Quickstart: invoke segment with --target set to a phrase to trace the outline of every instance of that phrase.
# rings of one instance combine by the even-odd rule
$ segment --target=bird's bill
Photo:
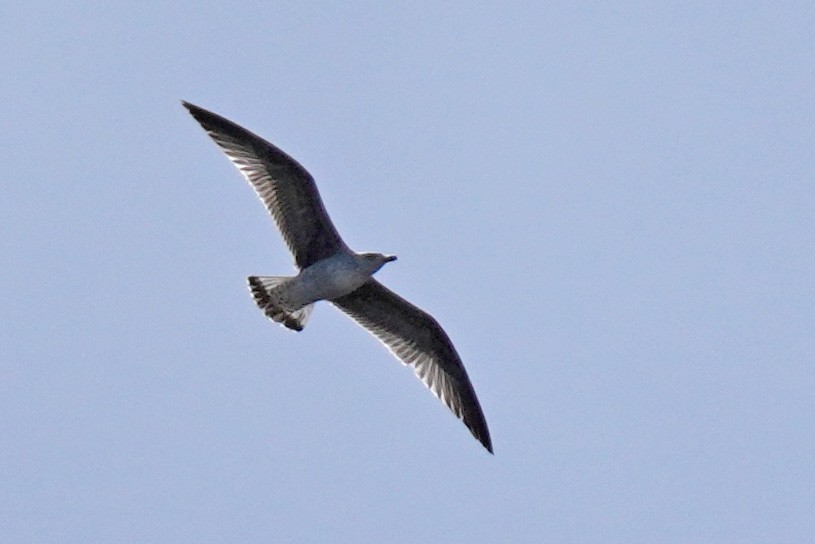
[[[385,262],[390,262],[398,260],[396,255],[386,255],[385,258]]]

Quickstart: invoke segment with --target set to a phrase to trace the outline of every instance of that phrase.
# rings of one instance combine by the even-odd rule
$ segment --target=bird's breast
[[[361,269],[355,260],[338,255],[317,262],[302,270],[298,277],[299,282],[305,298],[312,302],[320,300],[328,300],[341,297],[355,290],[368,280],[370,275]]]

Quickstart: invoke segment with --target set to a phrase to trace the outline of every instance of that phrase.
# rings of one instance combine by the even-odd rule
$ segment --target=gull
[[[424,385],[466,425],[474,437],[492,454],[493,449],[486,421],[472,385],[460,357],[448,336],[436,320],[377,281],[373,276],[383,265],[396,260],[396,256],[377,253],[354,253],[344,242],[327,214],[313,178],[304,167],[274,145],[226,118],[182,100],[183,105],[249,182],[278,226],[299,270],[298,276],[250,276],[247,281],[255,303],[272,320],[291,330],[302,331],[317,301],[328,300],[377,338],[397,359],[411,368]]]

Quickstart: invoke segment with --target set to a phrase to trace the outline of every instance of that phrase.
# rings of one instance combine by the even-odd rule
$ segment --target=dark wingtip
[[[466,385],[464,392],[469,391],[469,400],[463,404],[468,407],[460,417],[473,436],[489,453],[494,455],[493,447],[491,437],[487,423],[482,410],[469,381],[465,375]]]
[[[461,419],[472,435],[490,454],[494,455],[494,451],[490,434],[487,424],[477,400],[473,396],[474,408],[474,413],[464,413]]]
[[[485,428],[486,433],[482,436],[475,435],[476,438],[484,447],[490,454],[494,455],[492,443],[488,432]]]
[[[184,100],[181,100],[181,103],[195,119],[201,122],[201,117],[207,114],[215,115],[200,107],[188,102]]]

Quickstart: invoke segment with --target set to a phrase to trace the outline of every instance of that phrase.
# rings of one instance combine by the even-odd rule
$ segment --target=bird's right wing
[[[425,385],[468,427],[475,438],[480,441],[489,452],[493,451],[489,431],[480,405],[462,362],[448,336],[434,318],[388,289],[374,279],[370,280],[349,294],[331,301],[381,341],[404,364],[410,366]]]
[[[250,183],[276,222],[299,267],[303,268],[347,248],[332,223],[324,207],[312,176],[297,162],[272,144],[240,126],[218,115],[186,102],[182,103]]]

